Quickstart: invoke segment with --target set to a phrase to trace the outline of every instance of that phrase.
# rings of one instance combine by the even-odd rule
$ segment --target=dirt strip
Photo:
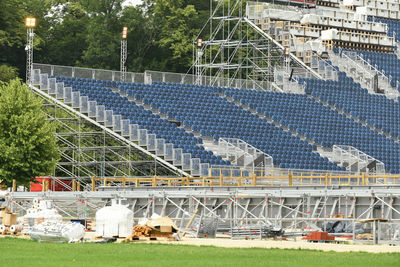
[[[276,241],[254,240],[235,240],[219,238],[215,239],[207,239],[185,238],[183,240],[175,242],[161,241],[143,241],[149,243],[156,242],[174,244],[183,245],[212,246],[232,248],[269,248],[292,249],[305,249],[329,251],[344,252],[359,252],[382,253],[389,253],[393,252],[400,253],[400,246],[357,244],[339,244],[317,243],[310,243],[303,240],[295,242],[293,241]]]
[[[161,241],[163,240],[152,241],[142,240],[138,241],[134,241],[134,243],[157,243],[179,245],[211,246],[231,248],[268,248],[291,249],[304,249],[343,252],[358,252],[381,253],[400,253],[400,246],[379,245],[363,244],[341,244],[319,243],[310,243],[304,240],[293,241],[267,240],[232,240],[228,238],[191,238],[185,237],[179,241]],[[94,233],[87,233],[85,238],[95,242]],[[6,235],[8,236],[17,238],[30,239],[28,235],[12,236]],[[121,238],[117,242],[121,242],[125,239]],[[0,238],[7,237],[3,235],[0,235]],[[97,239],[98,241],[102,239]]]

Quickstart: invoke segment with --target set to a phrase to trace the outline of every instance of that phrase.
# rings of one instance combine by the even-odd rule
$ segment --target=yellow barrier
[[[118,185],[123,187],[127,186],[144,187],[186,187],[190,186],[217,187],[225,187],[229,186],[244,187],[293,186],[329,186],[333,185],[348,186],[390,185],[400,185],[400,174],[394,175],[369,175],[364,173],[356,175],[348,174],[302,172],[294,171],[259,171],[263,176],[257,175],[254,173],[249,176],[243,176],[244,172],[240,170],[241,177],[223,176],[223,171],[219,171],[220,176],[208,177],[147,177],[143,178],[139,177],[125,177],[99,178],[91,177],[91,184],[89,188],[93,191],[97,190],[99,185],[107,186]],[[81,183],[74,178],[71,184],[72,191],[81,191]],[[50,184],[53,189],[53,183],[51,184],[44,180],[42,186],[42,191],[49,191]],[[16,184],[13,180],[13,189],[16,190]]]
[[[226,177],[222,176],[212,177],[178,177],[174,178],[168,177],[161,177],[131,178],[127,177],[107,178],[98,178],[92,177],[91,191],[97,191],[96,182],[100,182],[107,187],[113,184],[118,184],[122,186],[133,185],[136,187],[166,187],[189,186],[202,186],[207,187],[212,186],[216,186],[220,187],[225,186],[265,186],[308,186],[313,185],[328,186],[332,185],[351,186],[367,186],[373,184],[381,184],[400,185],[400,175],[366,175],[365,173],[358,175],[319,173],[321,174],[291,172],[286,175],[279,176],[275,174],[270,176],[258,176],[254,175],[250,177]]]

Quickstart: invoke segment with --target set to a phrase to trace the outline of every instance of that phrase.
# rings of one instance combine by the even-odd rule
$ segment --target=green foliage
[[[89,22],[86,40],[88,47],[83,53],[82,61],[85,66],[97,68],[112,69],[119,69],[120,33],[122,31],[122,27],[119,22],[119,15],[122,10],[122,0],[90,0],[86,2],[87,10],[91,18]]]
[[[40,62],[44,62],[51,64],[73,66],[79,65],[84,51],[87,47],[86,37],[88,32],[89,17],[83,6],[78,2],[73,2],[66,5],[52,15],[52,20],[48,22],[51,26],[50,29],[44,29],[37,33],[37,35],[46,36],[46,44],[43,46],[41,51],[35,54],[35,61]]]
[[[16,179],[18,184],[26,185],[37,176],[52,174],[55,165],[59,158],[58,148],[56,144],[55,129],[55,125],[47,120],[46,116],[41,110],[42,101],[33,94],[29,88],[18,80],[12,80],[9,84],[0,86],[0,171],[0,178],[3,184],[8,186],[12,184],[12,179]]]
[[[2,65],[0,65],[0,82],[6,82],[8,83],[9,81],[18,77],[18,73],[16,68],[8,66],[4,64]]]
[[[121,20],[123,26],[128,27],[129,31],[127,38],[128,46],[128,62],[127,66],[129,71],[138,72],[144,72],[148,66],[149,62],[152,57],[160,55],[154,44],[154,41],[158,34],[154,23],[152,22],[153,18],[148,16],[147,12],[144,12],[142,7],[129,6],[124,9]]]
[[[193,41],[200,30],[197,29],[195,24],[197,13],[193,5],[185,5],[183,0],[172,1],[164,0],[157,0],[154,9],[155,25],[159,25],[160,38],[157,43],[159,44],[160,48],[165,48],[170,55],[168,59],[170,63],[167,67],[175,70],[176,71],[186,71],[191,64],[192,58],[191,59],[193,48]]]
[[[22,1],[18,0],[2,0],[0,3],[0,64],[5,64],[16,67],[19,69],[23,68],[25,63],[24,61],[25,55],[24,50],[24,46],[26,35],[26,29],[24,25],[24,20],[26,16],[26,12],[23,5]]]
[[[15,67],[19,70],[22,78],[25,73],[25,65],[26,55],[24,50],[26,35],[24,20],[26,16],[33,16],[37,18],[37,26],[35,30],[35,42],[34,61],[39,63],[119,70],[119,66],[121,30],[123,26],[128,26],[128,56],[127,63],[128,71],[141,72],[145,70],[151,70],[185,72],[192,63],[193,42],[202,27],[208,19],[210,1],[186,0],[145,0],[142,5],[122,7],[123,0],[2,0],[0,4],[0,63]]]
[[[400,259],[400,253],[381,253],[347,252],[343,253],[312,250],[249,248],[228,248],[208,246],[199,246],[163,244],[125,243],[95,244],[91,243],[70,244],[40,243],[22,239],[3,238],[0,242],[0,251],[2,251],[2,262],[4,266],[111,266],[218,266],[322,266],[353,266],[398,266]],[[241,241],[245,243],[252,241]]]

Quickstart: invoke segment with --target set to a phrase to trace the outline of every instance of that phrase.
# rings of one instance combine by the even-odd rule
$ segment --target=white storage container
[[[124,205],[116,204],[114,200],[111,206],[104,207],[96,212],[96,236],[109,237],[126,237],[131,236],[133,229],[133,212]]]

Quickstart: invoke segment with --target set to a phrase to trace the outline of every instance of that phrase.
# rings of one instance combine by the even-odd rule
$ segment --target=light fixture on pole
[[[33,55],[34,35],[34,29],[36,26],[36,18],[32,17],[27,17],[25,23],[25,24],[27,28],[27,44],[25,48],[26,52],[27,52],[26,67],[26,81],[27,85],[32,83],[33,63]]]
[[[202,73],[201,66],[201,62],[203,54],[202,48],[203,44],[203,40],[202,39],[198,39],[197,42],[196,63],[196,83],[197,85],[201,85],[202,83],[202,76],[201,71]]]
[[[291,61],[290,56],[290,50],[289,48],[285,48],[284,52],[285,56],[285,68],[288,75],[290,72],[290,68],[291,70],[290,65]]]
[[[120,66],[121,77],[121,81],[125,81],[126,77],[126,69],[127,51],[127,31],[128,31],[127,27],[123,27],[122,33],[121,46]]]

